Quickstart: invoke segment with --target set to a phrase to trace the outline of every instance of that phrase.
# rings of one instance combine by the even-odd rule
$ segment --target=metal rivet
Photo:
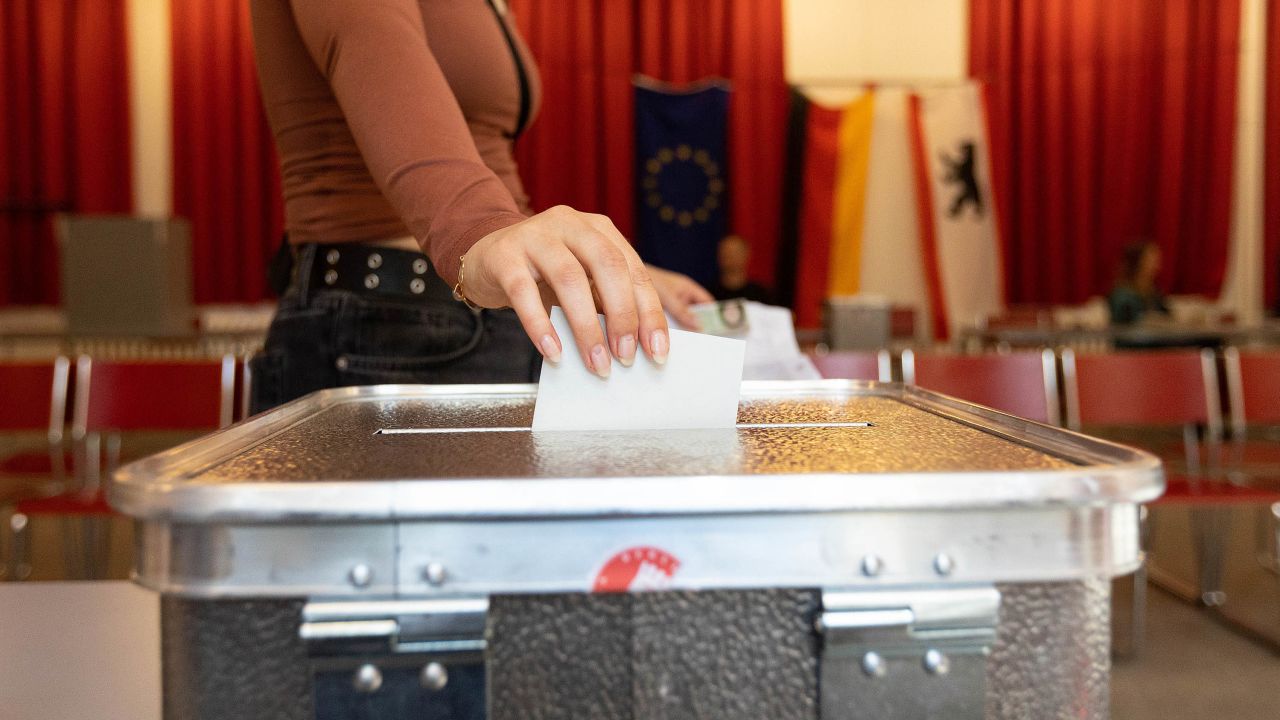
[[[933,565],[937,574],[941,576],[949,576],[955,570],[955,562],[952,557],[945,553],[940,553],[935,556]]]
[[[339,370],[347,370],[349,366],[349,359],[345,356],[339,356],[335,361],[335,367]]]
[[[425,282],[420,278],[413,278],[410,283],[410,291],[415,294],[422,294],[425,290]]]
[[[946,655],[935,649],[929,649],[925,654],[923,661],[923,667],[930,675],[946,675],[950,669],[950,662]]]
[[[350,583],[359,588],[363,588],[367,587],[372,583],[373,577],[373,570],[368,564],[360,563],[351,568],[349,575]]]
[[[424,667],[420,674],[420,683],[423,688],[433,691],[438,691],[444,689],[447,685],[449,679],[447,669],[441,664],[437,662],[431,662]]]
[[[380,282],[379,278],[376,274],[370,273],[364,277],[364,284],[367,289],[373,289],[377,288]]]
[[[419,275],[424,275],[427,271],[428,267],[427,260],[420,258],[413,260],[412,267],[413,272]]]
[[[326,262],[331,265],[335,265],[340,259],[340,254],[338,250],[334,249],[330,249],[326,254]]]
[[[338,274],[336,270],[330,269],[325,272],[324,277],[324,281],[327,285],[331,285],[335,284],[338,278]]]
[[[423,571],[423,578],[430,584],[434,586],[439,586],[445,583],[447,573],[446,568],[440,563],[434,562],[427,565]]]
[[[378,269],[382,264],[383,258],[379,253],[373,252],[367,258],[367,264],[370,269]]]
[[[383,680],[382,674],[378,668],[371,664],[364,664],[359,667],[354,674],[353,679],[353,686],[356,691],[363,693],[374,693],[381,687]]]
[[[863,557],[861,563],[861,571],[864,576],[871,577],[876,577],[883,571],[883,560],[877,555],[870,554]]]
[[[869,677],[883,677],[886,673],[886,668],[884,659],[877,652],[868,652],[862,657],[861,664],[862,671]]]

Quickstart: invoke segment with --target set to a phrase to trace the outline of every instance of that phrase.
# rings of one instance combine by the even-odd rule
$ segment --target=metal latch
[[[823,591],[823,609],[814,623],[822,638],[820,673],[821,715],[824,719],[863,717],[980,719],[984,716],[986,660],[996,635],[1001,594],[992,586],[961,588],[864,591]]]
[[[305,604],[299,632],[311,656],[356,655],[406,653],[441,655],[479,653],[485,649],[484,631],[488,602],[487,597],[405,601],[312,601]]]

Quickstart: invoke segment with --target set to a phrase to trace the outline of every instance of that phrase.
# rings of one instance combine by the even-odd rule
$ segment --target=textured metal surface
[[[815,717],[817,704],[816,638],[812,629],[818,605],[817,592],[761,590],[757,591],[648,593],[634,595],[632,607],[633,698],[635,717],[650,720],[707,720],[725,718],[768,718],[772,720],[805,720]]]
[[[490,602],[487,661],[490,720],[569,720],[577,718],[597,718],[603,720],[628,720],[632,719],[631,613],[632,595],[527,595],[493,597]]]
[[[759,717],[774,720],[811,720],[817,716],[816,640],[811,627],[818,603],[816,591],[743,591],[727,592],[600,595],[514,596],[494,598],[490,610],[490,652],[488,658],[491,719],[593,718],[604,720],[679,720]]]
[[[487,663],[490,717],[499,720],[591,717],[606,720],[763,717],[816,720],[819,698],[816,637],[811,628],[818,601],[817,591],[752,591],[748,592],[495,596],[489,606]],[[170,598],[163,603],[166,720],[313,717],[311,672],[298,632],[302,601],[197,602]],[[1105,720],[1108,716],[1109,670],[1109,582],[1002,584],[1000,622],[987,669],[986,719],[992,720]],[[924,705],[931,703],[930,681],[916,663],[907,668]],[[869,699],[859,716],[889,717]]]
[[[382,428],[447,428],[528,427],[533,400],[493,399],[428,403],[392,399],[334,406],[256,446],[251,453],[235,456],[191,475],[187,482],[307,481],[317,479],[314,469],[323,469],[324,479],[341,480],[455,477],[514,478],[734,475],[777,473],[1025,470],[1068,467],[1070,463],[894,400],[878,397],[847,397],[745,402],[738,417],[742,423],[842,423],[871,420],[875,428],[741,428],[727,438],[724,433],[651,431],[621,433],[613,432],[538,433],[518,432],[457,432],[375,435]]]
[[[744,383],[739,427],[720,430],[534,433],[526,425],[535,396],[533,386],[379,386],[321,391],[222,432],[122,468],[109,489],[112,504],[136,518],[210,522],[417,518],[681,514],[989,507],[1144,502],[1162,490],[1159,462],[1148,454],[1005,415],[913,388],[839,381]]]
[[[995,720],[1106,720],[1109,716],[1110,643],[1110,582],[1102,578],[1079,582],[1002,585],[1001,619],[988,667],[987,719]]]
[[[303,600],[246,600],[202,602],[166,597],[161,604],[164,720],[241,720],[248,717],[278,720],[307,720],[313,717],[312,685],[306,651],[298,633]]]

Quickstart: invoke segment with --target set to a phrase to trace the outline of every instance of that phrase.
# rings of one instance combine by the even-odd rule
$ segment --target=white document
[[[744,303],[748,329],[745,337],[746,347],[743,380],[800,380],[821,379],[821,375],[808,357],[802,353],[796,339],[791,311],[786,308],[766,305],[752,301]]]
[[[745,350],[744,341],[670,329],[670,349],[667,364],[658,366],[639,348],[632,368],[625,367],[614,357],[610,377],[603,380],[588,369],[575,346],[572,331],[561,308],[554,307],[550,318],[564,346],[560,364],[543,363],[532,425],[533,431],[558,430],[629,430],[734,428],[736,421]]]

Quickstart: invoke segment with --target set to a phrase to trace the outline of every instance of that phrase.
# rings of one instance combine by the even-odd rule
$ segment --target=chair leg
[[[1261,535],[1258,539],[1257,560],[1263,567],[1280,577],[1280,501],[1260,510],[1260,514],[1264,516],[1259,525]]]
[[[29,517],[23,513],[14,511],[9,514],[6,525],[10,541],[10,559],[8,575],[9,579],[16,581],[25,580],[31,576],[31,570]]]
[[[92,547],[93,552],[91,565],[92,579],[105,579],[109,576],[112,540],[111,536],[112,522],[109,516],[95,516],[85,518],[92,529],[92,535],[94,543]]]
[[[1144,557],[1141,564],[1132,577],[1133,586],[1131,616],[1132,621],[1129,655],[1135,658],[1140,656],[1145,643],[1145,632],[1147,597],[1147,563]]]
[[[1132,593],[1130,655],[1135,658],[1140,655],[1145,642],[1145,633],[1148,575],[1148,560],[1145,553],[1150,546],[1151,526],[1149,519],[1149,508],[1143,504],[1139,509],[1139,546],[1143,554],[1142,561],[1133,575],[1133,589]]]
[[[1227,600],[1223,586],[1224,553],[1230,526],[1230,510],[1226,508],[1210,507],[1202,507],[1192,509],[1193,532],[1196,538],[1196,549],[1198,556],[1199,591],[1201,603],[1207,607],[1214,608],[1223,605]]]

